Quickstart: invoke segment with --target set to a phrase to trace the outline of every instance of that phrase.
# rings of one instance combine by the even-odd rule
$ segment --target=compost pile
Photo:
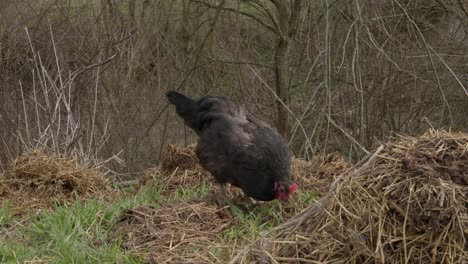
[[[316,156],[308,161],[296,158],[292,158],[292,178],[296,181],[299,186],[299,192],[304,191],[315,191],[319,196],[323,196],[328,190],[332,182],[344,171],[352,167],[352,164],[348,162],[337,152]]]
[[[234,225],[235,221],[226,210],[226,208],[221,208],[201,202],[192,201],[166,204],[157,209],[146,206],[128,210],[124,212],[120,219],[114,226],[116,238],[123,237],[122,248],[130,251],[134,254],[141,256],[146,263],[218,263],[222,262],[210,251],[218,249],[216,242],[221,232]]]
[[[90,168],[79,163],[77,158],[48,153],[42,149],[37,149],[20,156],[9,164],[6,170],[0,176],[0,203],[9,203],[13,213],[21,213],[31,209],[46,209],[52,207],[54,203],[62,204],[66,202],[71,202],[78,198],[81,199],[104,196],[108,197],[112,190],[105,177],[104,173],[97,168]]]
[[[194,151],[195,145],[185,147],[169,144],[166,148],[160,166],[147,170],[140,184],[162,188],[160,199],[167,199],[156,208],[149,206],[142,206],[124,211],[113,227],[113,239],[122,239],[121,249],[128,250],[132,254],[141,257],[145,263],[222,263],[211,251],[216,250],[226,250],[218,248],[220,232],[237,224],[228,212],[226,207],[220,207],[208,201],[211,199],[195,199],[183,201],[173,201],[178,190],[200,187],[203,183],[214,192],[216,190],[213,178],[199,163]]]
[[[168,144],[165,151],[164,156],[161,162],[160,167],[164,172],[170,173],[177,169],[180,170],[202,170],[202,168],[199,164],[195,151],[195,145],[190,145],[186,147],[182,147],[172,144]]]
[[[366,162],[347,171],[335,181],[326,196],[297,215],[260,238],[237,255],[231,263],[278,263],[286,261],[292,263],[382,263],[465,263],[468,259],[468,134],[431,130],[419,137],[399,136],[377,150]]]
[[[199,163],[195,153],[195,146],[191,145],[184,147],[176,146],[178,145],[169,144],[166,148],[162,159],[158,167],[148,169],[145,173],[144,177],[140,180],[140,185],[146,185],[149,181],[154,180],[159,184],[163,184],[165,193],[169,193],[181,188],[190,188],[201,185],[203,181],[208,181],[208,183],[212,183],[212,178],[207,171],[203,169]]]
[[[145,206],[126,210],[114,226],[114,239],[123,238],[122,248],[142,257],[146,263],[220,263],[234,255],[240,245],[234,244],[231,249],[226,247],[219,237],[220,233],[239,224],[228,208],[215,205],[210,201],[210,194],[205,198],[176,202],[171,200],[177,191],[186,188],[191,189],[205,185],[213,194],[217,189],[213,177],[200,165],[194,151],[195,146],[182,147],[170,144],[166,148],[160,166],[147,171],[141,184],[151,184],[163,189],[161,199],[170,198],[157,208]],[[310,161],[296,159],[292,160],[292,177],[300,186],[299,193],[327,188],[336,176],[351,165],[345,161],[338,154],[330,154],[317,157]],[[241,190],[228,185],[226,191],[233,201],[246,200]],[[298,212],[294,207],[298,203],[292,203],[283,207],[280,214],[286,219]],[[224,252],[223,259],[219,259],[220,251]]]

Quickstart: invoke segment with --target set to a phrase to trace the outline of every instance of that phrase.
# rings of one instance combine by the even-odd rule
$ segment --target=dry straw
[[[123,238],[122,249],[127,250],[133,254],[142,257],[145,263],[221,263],[221,261],[212,251],[219,247],[219,234],[224,230],[237,224],[227,211],[227,210],[201,200],[189,200],[178,202],[171,201],[160,204],[158,208],[143,206],[124,211],[113,228],[114,238]],[[193,188],[199,186],[204,182],[214,190],[213,178],[200,165],[195,153],[195,146],[182,147],[175,145],[169,144],[165,150],[163,159],[158,167],[148,170],[139,184],[156,184],[162,186],[161,198],[170,198],[179,188]]]
[[[108,197],[112,191],[103,173],[97,168],[91,168],[81,165],[76,158],[61,156],[54,154],[50,154],[41,149],[36,149],[28,153],[20,156],[10,163],[8,167],[0,177],[0,203],[10,203],[11,209],[13,213],[20,213],[25,212],[31,209],[46,209],[51,207],[55,202],[60,204],[73,201],[77,198],[84,199],[95,197],[104,196]]]
[[[319,155],[308,161],[295,158],[292,159],[292,178],[296,181],[299,186],[299,192],[304,191],[314,191],[321,197],[327,193],[331,183],[334,182],[339,175],[348,169],[352,167],[352,164],[348,162],[338,153],[331,153],[329,154]]]
[[[123,248],[130,250],[134,254],[142,256],[146,263],[221,263],[219,258],[211,250],[222,247],[214,242],[219,240],[218,236],[224,230],[236,224],[235,221],[225,209],[209,205],[205,203],[193,201],[161,205],[163,206],[157,209],[149,207],[141,207],[125,211],[120,219],[114,227],[116,237],[123,237]]]
[[[167,191],[171,191],[185,187],[192,188],[195,186],[199,186],[203,181],[212,180],[212,178],[207,171],[205,171],[199,163],[195,153],[195,146],[191,145],[187,147],[180,147],[176,145],[169,144],[166,149],[164,156],[159,167],[149,171],[148,175],[161,181],[165,186]]]
[[[222,244],[218,234],[228,228],[239,225],[226,209],[214,205],[208,201],[191,200],[180,202],[169,202],[161,204],[158,209],[145,206],[125,211],[114,227],[116,238],[123,237],[123,248],[135,254],[144,258],[145,262],[154,263],[224,263],[229,256],[222,256],[212,253],[218,249],[230,255],[235,255],[234,251],[248,241],[238,241],[236,245],[228,245]],[[182,147],[175,145],[168,145],[160,167],[149,170],[142,184],[152,180],[157,184],[162,184],[163,188],[162,196],[171,196],[178,188],[193,188],[201,185],[204,181],[215,193],[216,187],[212,176],[200,166],[194,151],[195,146]],[[301,186],[299,192],[305,192],[313,190],[322,190],[328,187],[335,177],[351,165],[335,153],[330,155],[318,156],[310,161],[293,159],[292,166],[293,179]],[[246,199],[238,188],[230,186],[226,190],[233,200]],[[296,209],[292,205],[283,207],[282,217],[287,219],[296,213]]]
[[[453,133],[432,130],[419,137],[400,136],[378,149],[375,153],[344,173],[334,182],[326,196],[294,217],[265,234],[238,254],[230,263],[466,263],[468,259],[467,239],[468,235],[468,133]]]

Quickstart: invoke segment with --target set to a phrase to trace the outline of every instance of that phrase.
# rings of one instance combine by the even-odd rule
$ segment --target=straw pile
[[[360,263],[466,263],[468,259],[468,134],[432,130],[419,137],[407,137],[401,136],[383,146],[368,159],[344,173],[334,182],[326,196],[300,213],[263,236],[236,256],[231,263]]]
[[[220,243],[219,235],[223,230],[238,225],[228,210],[212,204],[209,200],[205,202],[193,201],[161,204],[160,208],[142,207],[126,210],[114,227],[116,239],[123,237],[122,247],[136,255],[143,257],[145,262],[154,263],[225,263],[219,259],[220,254],[212,254],[213,250],[224,250],[228,255],[221,256],[225,259],[230,257],[236,245],[229,248],[217,244]],[[194,151],[194,146],[182,147],[169,144],[159,167],[146,171],[146,182],[153,178],[156,184],[163,186],[162,196],[170,197],[173,192],[182,188],[193,188],[199,186],[204,182],[214,193],[216,189],[213,177],[205,170],[200,165]],[[327,188],[337,175],[345,169],[352,166],[335,153],[330,155],[319,156],[310,161],[293,159],[292,169],[293,177],[300,186],[300,191],[302,192]],[[234,202],[245,199],[241,190],[228,185],[226,191]],[[292,203],[282,207],[281,216],[286,219],[297,213],[296,203]],[[240,204],[236,204],[247,210]]]
[[[327,192],[332,182],[343,172],[353,166],[348,162],[339,154],[335,152],[335,153],[326,154],[317,156],[308,161],[295,158],[292,159],[292,177],[297,183],[299,187],[299,191],[313,191],[322,196]]]
[[[198,186],[204,181],[208,180],[212,180],[212,178],[208,172],[202,168],[202,167],[199,163],[195,153],[195,146],[191,145],[186,147],[180,147],[176,145],[170,144],[166,148],[164,155],[159,167],[149,169],[145,172],[145,176],[139,181],[142,185],[146,184],[149,180],[154,179],[159,183],[165,185],[165,190],[169,192],[180,188]]]
[[[189,201],[173,204],[165,204],[161,208],[157,209],[149,207],[141,207],[125,211],[120,219],[113,228],[115,232],[116,237],[123,237],[122,247],[136,255],[141,256],[146,263],[222,263],[211,251],[218,247],[214,242],[218,240],[218,236],[224,230],[235,224],[234,219],[226,212],[225,208],[220,208],[196,201]]]
[[[49,154],[41,149],[36,149],[31,152],[18,157],[17,159],[11,162],[6,170],[0,177],[0,203],[9,202],[14,213],[20,213],[30,209],[49,208],[56,202],[60,204],[65,202],[74,200],[78,197],[84,199],[109,194],[111,189],[104,176],[99,170],[80,165],[76,158],[59,156],[54,154]]]
[[[168,144],[168,145],[165,151],[164,156],[161,162],[160,167],[162,171],[170,173],[177,169],[180,170],[184,170],[188,169],[192,170],[197,169],[201,170],[202,169],[200,165],[196,156],[195,149],[195,145],[190,145],[186,147],[180,147],[176,145],[172,144]]]

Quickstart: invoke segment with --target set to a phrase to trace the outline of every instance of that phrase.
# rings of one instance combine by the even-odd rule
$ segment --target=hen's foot
[[[211,195],[208,196],[208,202],[220,206],[225,206],[229,205],[229,206],[233,204],[231,200],[226,194],[223,184],[219,184],[219,190],[215,193]]]

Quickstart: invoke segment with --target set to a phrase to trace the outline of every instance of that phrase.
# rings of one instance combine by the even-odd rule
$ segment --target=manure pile
[[[41,149],[36,149],[28,153],[20,156],[9,164],[6,170],[0,176],[0,204],[5,203],[10,203],[12,213],[21,213],[31,209],[46,209],[51,207],[56,202],[61,204],[68,201],[70,202],[76,200],[76,194],[79,198],[84,199],[107,195],[112,192],[111,188],[104,176],[104,174],[98,170],[80,165],[77,159],[47,153]]]
[[[230,263],[468,263],[468,134],[430,130],[422,136],[416,137],[400,136],[381,147],[369,158],[342,174],[332,185],[327,195],[284,223],[265,234],[238,254]]]

